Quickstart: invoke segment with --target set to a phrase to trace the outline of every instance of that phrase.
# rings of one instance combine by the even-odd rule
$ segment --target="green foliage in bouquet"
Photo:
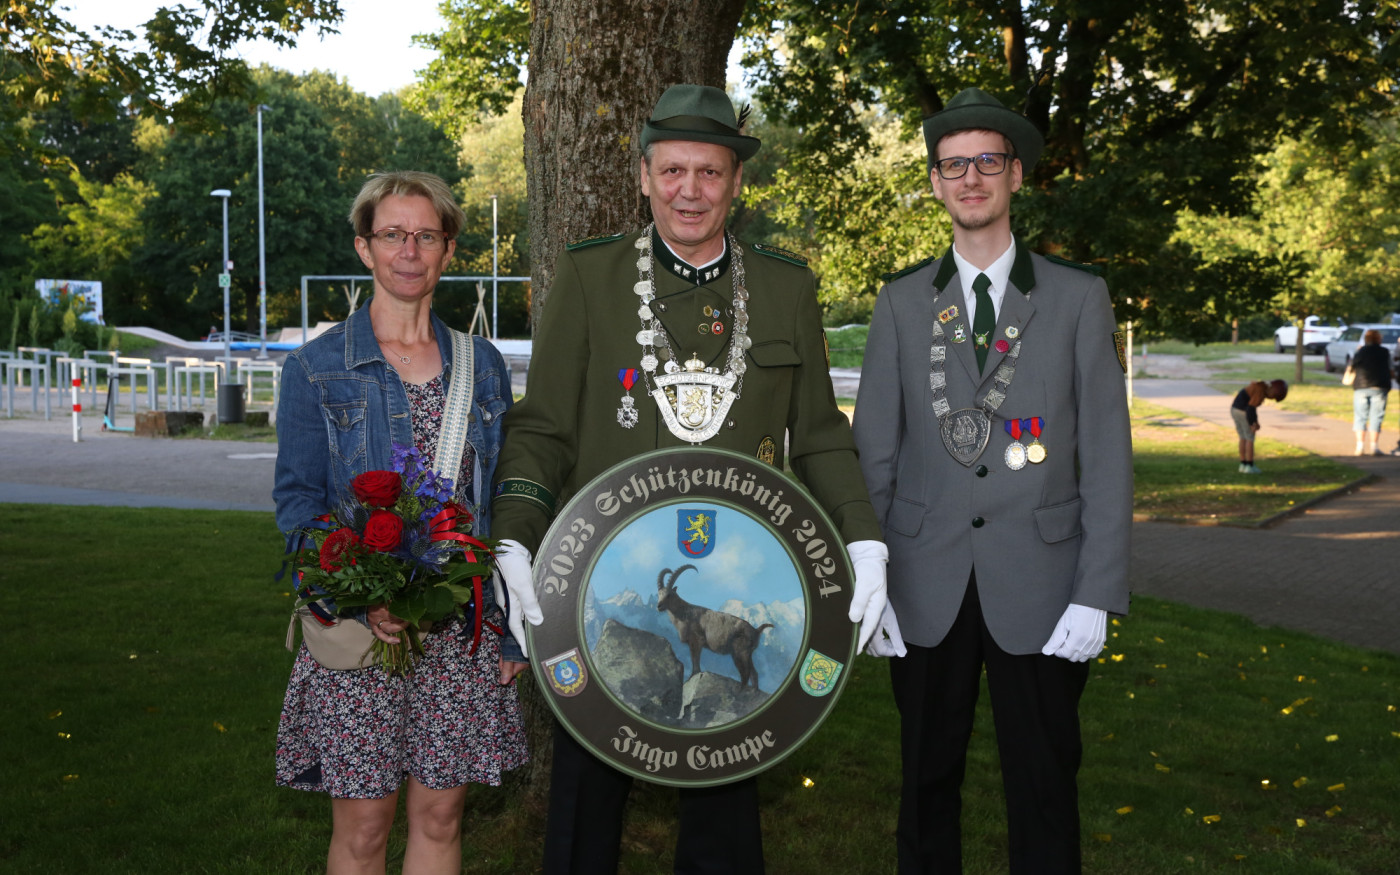
[[[491,575],[494,543],[473,536],[474,514],[453,499],[453,481],[429,469],[416,449],[394,444],[392,471],[376,470],[359,474],[351,483],[354,499],[343,501],[301,531],[305,545],[299,554],[298,607],[309,606],[317,620],[329,623],[329,614],[352,616],[366,608],[385,604],[392,615],[409,623],[398,645],[376,638],[374,649],[379,662],[391,673],[411,672],[414,660],[422,651],[419,634],[433,622],[474,611],[480,620],[483,582]]]

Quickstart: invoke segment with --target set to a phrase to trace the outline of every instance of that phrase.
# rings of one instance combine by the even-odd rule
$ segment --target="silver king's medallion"
[[[981,456],[989,441],[991,426],[991,420],[981,408],[964,408],[952,411],[940,421],[940,433],[945,446],[951,456],[965,466],[970,466]]]
[[[668,428],[676,436],[695,445],[713,437],[723,425],[730,408],[737,396],[732,390],[737,375],[718,372],[704,367],[697,358],[686,361],[686,369],[654,378],[656,387],[651,393]]]

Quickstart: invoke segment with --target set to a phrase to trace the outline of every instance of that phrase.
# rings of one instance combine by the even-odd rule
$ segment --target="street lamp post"
[[[259,254],[259,296],[260,318],[260,338],[259,359],[267,359],[265,256],[264,211],[263,139],[262,134],[262,111],[272,109],[260,103],[257,108],[258,185],[258,197],[259,201],[258,216]]]
[[[231,367],[230,354],[230,303],[231,269],[229,261],[228,206],[228,198],[232,195],[229,189],[218,189],[211,192],[211,196],[222,198],[223,226],[223,257],[219,274],[219,283],[223,292],[223,307],[224,315],[223,334],[225,373]]]
[[[497,195],[492,194],[493,233],[492,237],[493,257],[492,296],[493,300],[492,311],[492,338],[499,338],[497,312],[498,290],[498,242]]]

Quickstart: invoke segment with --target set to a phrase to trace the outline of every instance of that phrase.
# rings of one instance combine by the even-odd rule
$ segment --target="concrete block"
[[[173,437],[187,430],[203,428],[205,415],[201,412],[159,411],[145,411],[136,413],[135,436],[152,437]]]

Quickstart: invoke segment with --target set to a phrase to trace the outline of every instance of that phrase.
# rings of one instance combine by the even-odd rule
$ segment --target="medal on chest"
[[[734,237],[726,233],[726,243],[732,258],[733,305],[734,319],[723,370],[706,367],[693,353],[683,369],[677,364],[664,326],[651,307],[655,297],[655,269],[652,248],[654,226],[648,225],[634,245],[642,252],[637,261],[639,279],[633,289],[640,299],[638,314],[642,327],[636,336],[643,353],[640,362],[643,381],[669,431],[682,440],[697,445],[713,437],[725,423],[732,405],[741,396],[743,376],[746,370],[745,352],[753,343],[748,336],[747,293],[742,253]],[[664,357],[663,376],[656,376],[656,369]]]
[[[1047,453],[1045,446],[1038,440],[1043,428],[1044,422],[1042,417],[1033,417],[1023,422],[1032,435],[1032,442],[1026,449],[1027,460],[1033,464],[1040,464],[1045,460]]]
[[[1019,441],[1022,435],[1021,420],[1012,418],[1004,423],[1005,430],[1012,438],[1012,442],[1008,445],[1004,453],[1004,461],[1009,470],[1020,470],[1027,464],[1027,447]]]
[[[633,368],[619,369],[618,378],[624,387],[625,393],[621,400],[621,406],[617,411],[617,421],[623,428],[632,429],[639,420],[639,413],[635,407],[635,402],[630,392],[637,378],[637,370]]]

